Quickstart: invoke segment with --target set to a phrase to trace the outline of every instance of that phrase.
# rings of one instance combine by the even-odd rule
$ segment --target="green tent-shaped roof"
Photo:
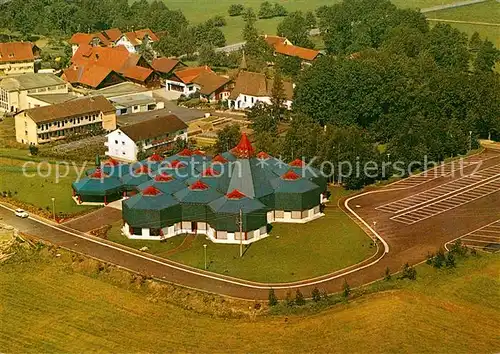
[[[303,178],[291,169],[289,171],[272,181],[275,190],[274,199],[275,204],[274,207],[277,210],[298,211],[307,210],[319,205],[321,192],[319,186],[307,179]]]
[[[211,226],[220,231],[236,232],[239,231],[239,215],[241,210],[243,218],[242,228],[244,232],[255,230],[267,225],[267,206],[256,199],[249,198],[243,193],[238,190],[234,190],[224,196],[214,201],[209,204],[210,214]]]
[[[166,173],[160,173],[153,177],[153,179],[146,182],[138,186],[138,189],[141,191],[145,189],[150,186],[153,186],[159,190],[164,193],[171,194],[175,193],[187,187],[185,180],[176,179],[175,177]]]
[[[96,169],[92,174],[80,180],[73,183],[72,186],[77,195],[100,196],[104,196],[109,195],[116,194],[121,192],[122,186],[121,182],[118,178],[110,176],[106,174],[102,171],[100,169]]]
[[[200,176],[191,177],[187,181],[188,184],[191,185],[195,183],[199,180],[216,190],[223,194],[226,194],[229,184],[229,174],[226,167],[229,165],[214,165],[209,167],[202,171]]]
[[[182,217],[183,221],[200,221],[207,222],[207,205],[214,200],[220,198],[222,194],[202,181],[199,180],[188,187],[175,193],[174,197],[181,202],[182,208]]]
[[[123,216],[124,220],[132,227],[137,228],[163,228],[174,224],[181,221],[181,208],[179,202],[169,194],[163,193],[158,189],[153,186],[149,186],[140,193],[122,202]]]
[[[138,186],[152,179],[152,171],[150,167],[146,165],[138,164],[134,164],[132,169],[130,173],[122,178],[123,185],[126,190],[134,189]]]

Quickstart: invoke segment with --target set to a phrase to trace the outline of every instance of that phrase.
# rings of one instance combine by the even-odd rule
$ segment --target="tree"
[[[384,275],[384,280],[387,281],[391,280],[391,276],[389,267],[386,267],[386,269]]]
[[[38,155],[39,149],[37,146],[33,145],[29,145],[29,151],[31,156],[35,156]]]
[[[233,4],[229,6],[228,12],[229,16],[239,16],[243,14],[245,7],[244,9],[244,5],[240,4]]]
[[[416,280],[417,274],[417,273],[414,267],[408,265],[410,264],[406,263],[403,268],[401,276],[401,280],[402,279]]]
[[[216,27],[222,27],[226,26],[227,23],[224,17],[220,15],[217,15],[206,21],[210,24]]]
[[[472,52],[478,52],[480,48],[483,43],[478,32],[474,32],[469,42],[469,50]]]
[[[218,131],[216,144],[214,146],[216,153],[221,153],[229,150],[238,144],[241,136],[240,126],[236,124],[230,124],[232,125],[227,125]]]
[[[270,18],[274,17],[274,9],[272,4],[268,1],[265,1],[261,3],[260,8],[258,13],[258,17],[262,19]]]
[[[295,45],[308,48],[313,48],[314,45],[309,38],[309,34],[310,26],[302,11],[297,11],[289,14],[283,20],[277,27],[277,34],[288,39]]]
[[[153,61],[154,57],[154,53],[152,48],[150,44],[146,42],[143,42],[140,47],[138,52],[146,61],[150,63]]]
[[[306,301],[300,289],[297,289],[296,291],[295,300],[295,304],[298,306],[302,306],[306,304]]]
[[[489,72],[493,71],[495,65],[498,60],[500,60],[500,51],[495,47],[493,43],[486,39],[480,46],[476,57],[474,61],[474,67],[475,71],[484,72]]]
[[[285,90],[282,78],[280,72],[276,71],[274,76],[273,81],[270,98],[273,117],[276,122],[280,122],[283,118],[284,113],[286,109],[285,103],[287,99]]]
[[[285,75],[293,77],[297,77],[300,73],[302,68],[302,61],[299,57],[277,54],[275,57],[275,67],[277,71],[279,71]]]
[[[248,8],[244,11],[243,16],[244,21],[248,24],[249,23],[250,23],[254,24],[257,20],[257,17],[253,9],[252,8]]]
[[[317,21],[314,12],[310,11],[309,11],[305,13],[305,21],[309,29],[315,28],[317,25]]]
[[[316,287],[312,290],[311,295],[312,299],[314,302],[318,302],[321,301],[321,294],[318,288]]]
[[[452,252],[449,252],[446,257],[445,264],[447,268],[452,268],[456,267],[455,257],[454,256]]]
[[[288,12],[287,11],[284,6],[278,3],[274,3],[273,10],[273,17],[281,17],[286,16]]]
[[[268,305],[272,307],[272,306],[276,306],[278,303],[278,299],[275,293],[274,289],[271,288],[269,291],[268,298]]]
[[[265,103],[261,102],[257,102],[250,110],[247,115],[247,116],[252,123],[251,126],[255,133],[269,133],[273,135],[273,136],[277,136],[278,121],[273,113],[272,107]]]
[[[438,66],[444,68],[462,71],[467,71],[469,66],[469,53],[467,47],[467,36],[463,33],[447,24],[438,23],[433,27],[429,33],[429,50]]]
[[[345,279],[344,280],[344,281],[342,289],[342,294],[343,298],[347,299],[349,296],[351,292],[351,289],[349,285]]]

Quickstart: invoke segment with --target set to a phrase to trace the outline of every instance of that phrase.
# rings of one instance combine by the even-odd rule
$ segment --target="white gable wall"
[[[112,158],[120,160],[128,161],[132,162],[137,160],[138,147],[135,142],[119,129],[116,130],[107,135],[107,140],[104,145],[107,147],[106,155]]]

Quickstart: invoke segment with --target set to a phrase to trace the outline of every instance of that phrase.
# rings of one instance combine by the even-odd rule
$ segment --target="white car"
[[[29,215],[25,210],[21,209],[16,209],[15,211],[15,215],[18,217],[24,218],[28,218],[29,216]]]

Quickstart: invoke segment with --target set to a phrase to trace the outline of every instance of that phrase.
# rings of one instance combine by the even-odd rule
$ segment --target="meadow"
[[[325,211],[326,216],[302,225],[277,223],[273,224],[270,236],[251,245],[246,249],[243,257],[239,258],[239,245],[214,244],[203,235],[191,236],[180,235],[161,243],[156,241],[130,240],[120,233],[121,222],[116,224],[108,234],[108,239],[138,249],[146,245],[151,253],[200,269],[204,269],[204,250],[203,245],[207,244],[207,270],[217,273],[260,282],[283,282],[296,281],[326,274],[360,262],[370,257],[377,251],[369,237],[336,204],[339,197],[348,193],[340,188],[333,188],[331,201]]]
[[[459,262],[455,270],[437,270],[426,265],[417,266],[418,277],[416,281],[397,280],[371,285],[372,291],[381,288],[386,289],[323,310],[289,315],[261,315],[254,317],[228,318],[181,308],[196,294],[192,291],[185,297],[178,296],[179,305],[168,301],[146,286],[139,288],[132,286],[124,275],[111,277],[112,272],[90,273],[81,269],[84,262],[75,261],[71,267],[71,257],[63,253],[61,257],[45,256],[40,251],[29,258],[0,264],[0,348],[6,352],[38,353],[43,352],[198,352],[219,352],[288,353],[321,352],[339,353],[352,352],[475,353],[496,352],[500,346],[499,332],[500,302],[498,270],[500,266],[500,255],[482,255]],[[207,308],[213,300],[207,299]]]

